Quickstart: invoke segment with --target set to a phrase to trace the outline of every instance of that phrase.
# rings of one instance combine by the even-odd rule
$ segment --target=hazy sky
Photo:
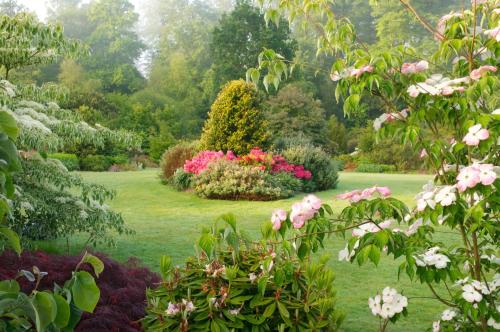
[[[36,13],[41,20],[44,20],[46,16],[46,11],[47,1],[45,0],[18,0],[19,4],[20,3],[32,11],[36,12]],[[141,0],[131,0],[131,1],[134,5],[136,7],[136,11],[140,12],[141,6]]]

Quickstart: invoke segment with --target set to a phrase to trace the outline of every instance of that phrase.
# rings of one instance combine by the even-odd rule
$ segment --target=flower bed
[[[200,152],[191,159],[186,161],[183,166],[175,172],[170,182],[177,190],[193,189],[198,196],[206,198],[237,200],[241,199],[252,200],[271,200],[291,197],[295,192],[328,189],[323,187],[317,188],[314,182],[314,174],[302,164],[289,162],[284,156],[263,151],[258,148],[254,148],[247,155],[237,156],[231,151],[226,152],[205,150]],[[336,172],[330,182],[332,188],[336,183]]]

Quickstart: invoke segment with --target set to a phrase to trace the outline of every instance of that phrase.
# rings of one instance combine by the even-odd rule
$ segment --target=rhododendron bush
[[[322,177],[328,176],[332,177],[327,186],[318,187],[311,171],[305,168],[303,164],[296,164],[290,163],[281,155],[263,151],[258,148],[253,148],[247,155],[237,156],[231,151],[226,152],[205,150],[200,152],[191,159],[186,161],[181,169],[175,172],[170,182],[181,191],[191,187],[200,197],[222,199],[270,200],[289,197],[296,192],[311,189],[328,189],[335,185],[337,180],[336,170],[320,170]]]
[[[279,209],[272,215],[273,241],[300,254],[315,246],[306,240],[332,233],[349,234],[346,246],[339,254],[339,259],[362,264],[368,261],[378,264],[382,254],[402,259],[397,275],[406,274],[410,279],[428,286],[430,297],[448,307],[443,313],[437,313],[435,322],[429,322],[429,329],[436,331],[492,331],[500,329],[499,294],[500,287],[499,252],[500,175],[499,158],[500,110],[498,69],[500,16],[500,2],[496,0],[473,0],[467,9],[460,9],[441,18],[436,26],[422,16],[405,0],[399,1],[435,38],[438,50],[431,56],[420,55],[407,44],[387,49],[370,49],[359,39],[348,19],[338,17],[331,11],[330,0],[297,2],[262,0],[267,19],[276,21],[280,14],[286,15],[292,22],[303,22],[305,26],[312,25],[319,31],[318,52],[336,56],[331,76],[336,86],[336,97],[343,100],[346,115],[364,108],[363,103],[379,99],[385,113],[373,122],[379,138],[397,138],[419,152],[422,159],[434,173],[434,178],[416,197],[415,205],[409,206],[392,197],[389,188],[379,187],[357,190],[339,195],[336,199],[347,200],[349,205],[336,215],[325,205],[318,210],[319,202],[312,198],[293,205],[290,213]],[[402,316],[419,310],[417,305],[399,289],[389,286],[383,290],[373,290],[374,297],[368,299],[369,309],[380,321],[380,330],[384,331]],[[273,50],[264,50],[259,59],[259,67],[248,70],[248,78],[258,84],[260,70],[264,71],[263,80],[276,86],[292,66]],[[434,233],[443,230],[456,235],[456,240],[443,243],[436,239]],[[327,231],[315,230],[316,221],[326,215],[330,221]],[[294,228],[298,235],[291,237],[282,237],[282,228]]]
[[[311,264],[305,257],[306,251],[302,250],[299,257],[294,249],[271,243],[272,227],[268,224],[262,229],[263,237],[262,241],[252,241],[236,228],[236,219],[231,215],[222,216],[224,226],[216,225],[204,230],[197,244],[198,255],[187,260],[185,267],[173,266],[169,257],[163,257],[161,263],[162,282],[154,289],[148,291],[148,314],[143,321],[145,330],[153,331],[337,331],[344,316],[335,306],[334,273],[327,266],[327,259],[323,258]],[[328,221],[319,217],[309,225],[322,229]],[[322,208],[314,202],[314,213],[321,214]],[[282,226],[280,232],[287,234],[286,227]]]
[[[190,160],[186,161],[183,168],[185,172],[197,175],[206,170],[209,164],[220,159],[239,162],[243,165],[255,167],[271,173],[285,172],[293,174],[296,178],[303,179],[310,179],[312,175],[308,170],[305,170],[303,165],[293,165],[288,163],[282,156],[269,153],[267,153],[258,148],[253,148],[250,153],[241,157],[238,157],[231,151],[226,152],[225,154],[221,151],[203,151]]]

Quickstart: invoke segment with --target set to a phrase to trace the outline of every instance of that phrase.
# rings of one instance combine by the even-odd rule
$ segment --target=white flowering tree
[[[434,172],[434,179],[416,196],[416,207],[409,207],[391,196],[390,189],[385,187],[361,189],[339,195],[338,199],[348,200],[350,204],[336,217],[326,204],[319,210],[320,201],[312,196],[293,206],[290,213],[280,210],[273,214],[274,241],[269,244],[295,250],[302,256],[317,249],[318,238],[322,241],[325,234],[353,232],[345,248],[338,258],[361,264],[370,261],[378,265],[382,253],[404,259],[397,274],[405,273],[413,280],[428,286],[434,298],[449,307],[433,325],[433,331],[491,331],[500,329],[499,297],[500,281],[498,253],[500,198],[499,164],[500,126],[498,59],[500,52],[500,0],[473,0],[469,8],[451,13],[441,18],[436,27],[417,13],[408,0],[399,0],[433,36],[438,44],[436,53],[425,59],[407,44],[388,49],[372,49],[359,40],[351,23],[345,18],[338,18],[331,10],[331,0],[280,1],[260,0],[269,21],[277,21],[281,14],[287,16],[290,22],[312,27],[318,32],[318,54],[327,53],[335,56],[331,77],[336,84],[336,97],[344,101],[344,111],[348,115],[374,98],[381,100],[385,113],[373,122],[379,136],[394,136],[411,145]],[[401,315],[407,314],[408,299],[389,286],[368,301],[373,314],[380,318],[380,330],[385,331],[390,322],[396,322]],[[262,72],[265,88],[272,84],[276,87],[296,64],[266,49],[259,58],[259,67],[248,71],[247,78],[258,84]],[[434,233],[447,227],[457,237],[453,244],[440,242],[434,238]],[[315,219],[327,216],[332,220],[327,229],[317,229]],[[295,229],[295,236],[285,236],[283,229]]]
[[[25,239],[35,239],[68,238],[77,233],[84,233],[88,235],[88,243],[95,244],[102,242],[109,244],[115,243],[110,233],[129,233],[120,214],[111,211],[104,202],[114,197],[114,192],[98,185],[88,184],[78,175],[70,172],[58,161],[47,158],[47,153],[60,151],[67,147],[83,144],[95,147],[110,145],[128,148],[140,148],[140,139],[127,131],[114,131],[98,125],[91,126],[85,122],[73,111],[60,109],[56,102],[65,97],[67,91],[54,84],[47,84],[41,87],[30,85],[15,86],[5,79],[0,81],[1,122],[8,118],[16,122],[15,143],[19,151],[20,163],[16,173],[6,183],[13,179],[12,183],[9,187],[11,196],[6,199],[11,209],[7,219],[9,226]],[[31,65],[50,63],[64,56],[85,54],[85,47],[79,42],[65,38],[61,27],[56,24],[45,24],[40,22],[32,15],[22,13],[12,17],[4,15],[0,17],[0,24],[2,31],[0,38],[0,66],[4,71],[6,79],[10,70]]]

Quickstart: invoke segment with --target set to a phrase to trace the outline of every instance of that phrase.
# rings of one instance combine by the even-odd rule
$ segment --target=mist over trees
[[[13,81],[42,83],[55,82],[69,88],[70,96],[63,106],[74,110],[91,123],[101,123],[110,127],[133,130],[143,138],[143,149],[157,159],[165,149],[181,140],[189,140],[198,138],[211,106],[222,86],[231,80],[244,78],[247,69],[256,65],[259,53],[265,48],[274,49],[288,60],[298,62],[297,69],[287,83],[294,86],[275,96],[277,91],[271,91],[268,113],[274,131],[291,126],[317,144],[328,146],[339,134],[327,129],[329,121],[348,128],[364,126],[379,113],[377,103],[348,119],[343,119],[342,102],[335,99],[335,87],[329,76],[332,57],[315,55],[313,40],[300,26],[290,26],[283,19],[278,28],[272,24],[266,25],[263,13],[249,0],[142,0],[137,7],[129,0],[94,0],[89,2],[77,0],[50,0],[47,12],[47,21],[61,23],[67,37],[79,40],[87,46],[90,56],[82,56],[75,59],[62,59],[51,65],[38,64],[19,70],[12,70],[11,77]],[[331,9],[337,16],[350,18],[358,30],[358,37],[369,49],[404,43],[431,52],[433,43],[432,36],[395,1],[338,0]],[[459,0],[443,1],[415,0],[411,3],[436,24],[438,17],[460,4]],[[14,0],[2,0],[0,4],[1,12],[11,15],[26,9]],[[287,123],[287,113],[292,109],[300,117]],[[344,143],[333,143],[340,154],[338,146],[349,146]],[[314,65],[300,66],[301,59]],[[311,108],[314,116],[306,117]]]

